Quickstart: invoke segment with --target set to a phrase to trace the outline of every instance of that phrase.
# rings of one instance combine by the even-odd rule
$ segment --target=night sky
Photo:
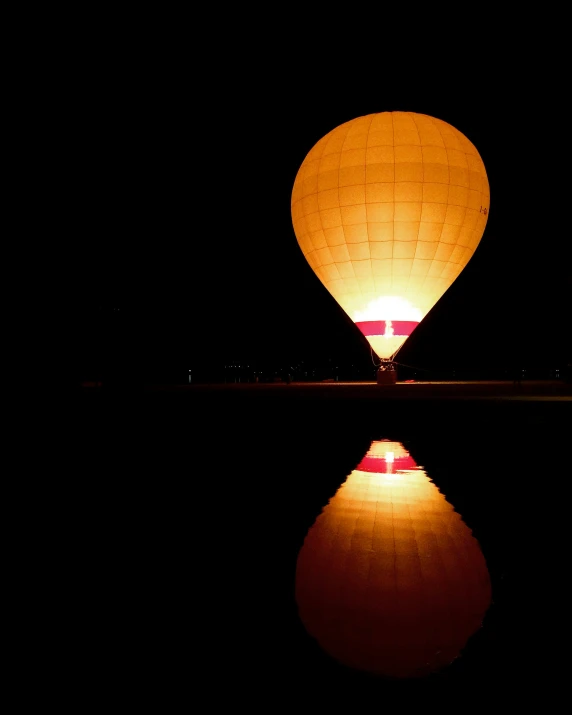
[[[78,46],[72,63],[63,55],[46,94],[50,125],[43,148],[47,161],[58,165],[57,196],[46,213],[71,256],[69,329],[77,338],[71,360],[76,373],[88,374],[98,351],[157,374],[199,365],[240,361],[290,362],[303,360],[370,361],[369,345],[311,271],[297,245],[290,214],[291,191],[298,168],[315,143],[339,124],[365,114],[399,110],[428,114],[452,124],[474,143],[485,163],[491,190],[490,216],[481,242],[469,264],[399,352],[398,361],[423,368],[438,364],[460,367],[512,363],[560,365],[572,360],[570,274],[568,110],[547,57],[539,58],[524,47],[463,53],[463,40],[432,50],[421,44],[408,58],[397,51],[399,38],[391,46],[352,42],[332,46],[327,37],[309,44],[303,31],[285,41],[251,32],[227,46],[219,43],[201,56],[182,39],[114,36],[87,51]]]

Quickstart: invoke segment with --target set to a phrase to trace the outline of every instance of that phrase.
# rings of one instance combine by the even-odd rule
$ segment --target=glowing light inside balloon
[[[363,311],[356,310],[351,317],[356,323],[360,322],[381,321],[403,321],[420,322],[423,316],[419,309],[412,306],[410,302],[397,296],[380,296],[369,303]]]

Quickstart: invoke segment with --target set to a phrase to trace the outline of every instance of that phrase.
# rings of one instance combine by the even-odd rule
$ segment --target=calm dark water
[[[567,492],[570,475],[569,404],[536,402],[430,401],[387,404],[342,401],[251,399],[247,396],[155,394],[128,400],[93,395],[74,404],[59,473],[46,481],[42,495],[46,525],[38,545],[38,658],[50,670],[49,690],[69,699],[123,702],[192,702],[199,696],[208,698],[209,707],[235,702],[270,709],[282,703],[327,705],[446,703],[463,708],[477,701],[527,703],[533,697],[548,701],[564,690],[569,630],[567,573],[570,561],[570,534]],[[308,631],[299,614],[300,586],[296,581],[300,555],[309,533],[332,507],[369,450],[383,439],[410,459],[423,491],[437,500],[440,521],[455,519],[456,528],[448,531],[449,549],[438,558],[464,548],[450,541],[452,533],[471,547],[474,561],[458,560],[459,589],[433,579],[432,594],[418,589],[411,611],[394,599],[390,614],[377,613],[375,624],[359,623],[372,640],[383,641],[383,622],[393,624],[379,669],[391,669],[391,648],[397,648],[400,626],[410,661],[413,626],[405,627],[408,613],[415,613],[426,640],[445,638],[427,620],[424,598],[456,613],[482,611],[482,624],[469,636],[452,663],[434,671],[421,667],[418,677],[390,677],[349,667],[330,655]],[[324,613],[331,606],[325,581],[350,582],[359,590],[353,568],[337,569],[318,550],[303,576],[319,585]],[[314,613],[314,631],[324,640],[324,622],[340,629],[340,617],[360,609],[347,604],[320,621],[320,607],[314,602],[308,612]],[[404,492],[374,492],[379,512]],[[377,488],[388,479],[386,467],[369,469]],[[377,594],[370,591],[368,609],[375,609]],[[485,588],[473,605],[468,603],[477,588]],[[338,634],[338,642],[359,644]]]

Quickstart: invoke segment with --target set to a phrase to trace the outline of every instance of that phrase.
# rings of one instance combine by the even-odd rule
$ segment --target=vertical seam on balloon
[[[341,158],[343,150],[350,128],[350,123],[348,122],[345,128],[345,133],[343,142],[338,154],[337,179],[337,202],[340,212],[340,226],[344,237],[344,241],[347,247],[348,242],[343,221],[341,217],[340,192],[340,182]],[[353,266],[353,262],[350,257],[349,265],[351,270],[354,281],[357,277]]]
[[[364,163],[363,167],[364,169],[363,186],[366,211],[365,222],[369,258],[368,259],[373,291],[375,294],[375,284],[373,268],[371,257],[371,247],[369,229],[369,224],[367,212],[367,180],[366,176],[367,170],[367,153],[371,129],[373,122],[374,116],[372,113],[369,117],[369,125],[367,129]]]
[[[316,179],[316,201],[317,203],[320,221],[320,227],[325,236],[323,223],[322,218],[322,213],[319,206],[319,199],[318,201],[319,191],[318,187],[320,172],[321,174],[321,166],[325,152],[329,142],[331,141],[333,130],[327,135],[326,140],[320,148],[321,150],[319,157],[319,161],[317,174]]]
[[[394,120],[395,112],[391,112],[392,134],[393,160],[393,208],[392,231],[391,254],[391,293],[393,293],[394,273],[393,260],[394,256],[395,236],[395,184],[396,178],[395,173],[396,169],[395,154],[395,125]]]
[[[447,191],[447,202],[445,210],[445,218],[442,225],[438,241],[440,245],[443,233],[443,229],[446,224],[447,209],[449,205],[450,183],[451,179],[450,175],[450,171],[449,156],[445,140],[441,131],[441,126],[435,122],[433,117],[432,121],[442,139],[444,147],[447,157],[447,172],[448,176]]]
[[[421,140],[418,123],[416,122],[417,117],[411,113],[412,118],[415,126],[417,130],[417,135],[420,149],[421,153],[422,173],[422,180],[424,183],[425,176],[424,163],[424,159]],[[422,192],[421,201],[421,214],[419,218],[419,224],[417,234],[415,249],[415,253],[419,241],[419,237],[421,222],[421,218],[423,211],[423,194]],[[408,277],[406,294],[410,296],[410,291],[409,287],[411,282],[413,263],[416,257],[413,257],[411,261],[410,272]]]

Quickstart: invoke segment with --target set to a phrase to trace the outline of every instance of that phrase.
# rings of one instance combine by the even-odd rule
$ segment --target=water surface
[[[317,400],[285,401],[155,395],[134,401],[88,401],[78,404],[57,471],[40,481],[36,497],[42,504],[44,538],[37,544],[43,657],[57,673],[49,682],[57,691],[73,680],[73,688],[104,693],[119,685],[125,697],[187,698],[206,692],[212,704],[232,698],[270,708],[283,701],[329,703],[451,698],[461,708],[480,698],[505,696],[523,704],[533,695],[549,699],[564,686],[562,651],[569,644],[565,582],[570,557],[566,489],[570,471],[568,406],[542,402],[432,401],[392,404]],[[377,450],[392,442],[394,473]],[[402,470],[398,459],[410,460]]]

